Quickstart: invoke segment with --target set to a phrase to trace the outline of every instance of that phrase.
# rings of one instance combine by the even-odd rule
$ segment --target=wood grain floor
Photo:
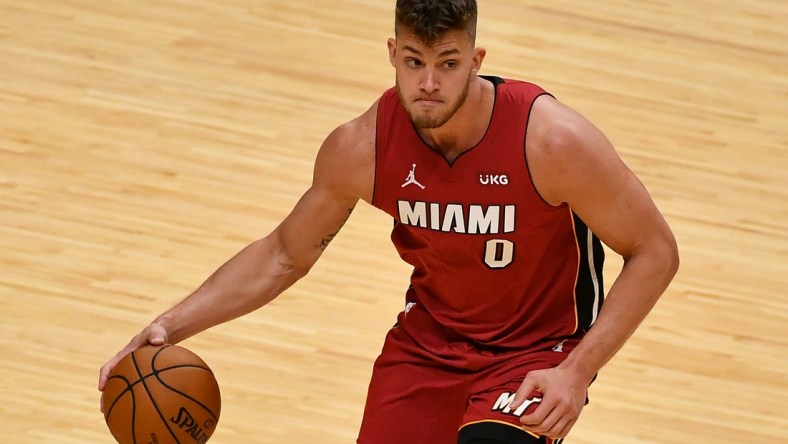
[[[111,443],[100,413],[95,385],[99,366],[154,316],[179,300],[235,251],[271,230],[308,186],[315,150],[329,130],[363,112],[393,81],[384,42],[392,33],[393,1],[224,0],[215,2],[185,0],[0,0],[0,425],[0,443]],[[567,443],[751,443],[788,441],[788,6],[781,0],[747,1],[481,1],[479,41],[489,52],[483,72],[537,82],[600,126],[650,190],[678,236],[683,262],[679,275],[647,321],[591,388],[591,401]],[[409,273],[388,241],[389,217],[361,205],[311,274],[267,308],[184,342],[207,360],[219,378],[224,400],[222,419],[211,443],[353,443],[372,362],[402,303]],[[612,259],[605,275],[609,284],[621,263]]]

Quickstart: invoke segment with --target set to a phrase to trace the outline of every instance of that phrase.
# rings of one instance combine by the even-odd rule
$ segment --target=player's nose
[[[439,83],[435,71],[432,69],[428,68],[423,70],[419,85],[421,90],[427,93],[433,93],[439,89]]]

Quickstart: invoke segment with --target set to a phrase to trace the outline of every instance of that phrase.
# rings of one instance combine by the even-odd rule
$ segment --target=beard
[[[438,128],[444,125],[454,116],[457,111],[465,102],[467,98],[471,79],[470,74],[460,95],[452,103],[448,103],[448,107],[440,113],[435,110],[424,113],[416,114],[412,101],[407,101],[404,96],[397,80],[396,85],[397,92],[401,103],[405,106],[407,112],[414,126],[418,129],[431,129]]]

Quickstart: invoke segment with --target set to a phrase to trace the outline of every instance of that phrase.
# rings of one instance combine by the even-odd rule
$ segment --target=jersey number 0
[[[513,260],[514,250],[514,244],[512,241],[501,239],[490,239],[485,244],[485,248],[484,261],[487,266],[493,269],[498,269],[507,267]]]

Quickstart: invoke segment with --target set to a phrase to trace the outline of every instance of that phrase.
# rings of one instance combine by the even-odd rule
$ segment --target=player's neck
[[[429,146],[443,155],[449,162],[453,162],[458,156],[477,145],[483,138],[487,131],[491,118],[495,97],[495,88],[492,83],[479,77],[475,77],[471,82],[465,102],[448,122],[439,128],[419,130],[421,137]]]

